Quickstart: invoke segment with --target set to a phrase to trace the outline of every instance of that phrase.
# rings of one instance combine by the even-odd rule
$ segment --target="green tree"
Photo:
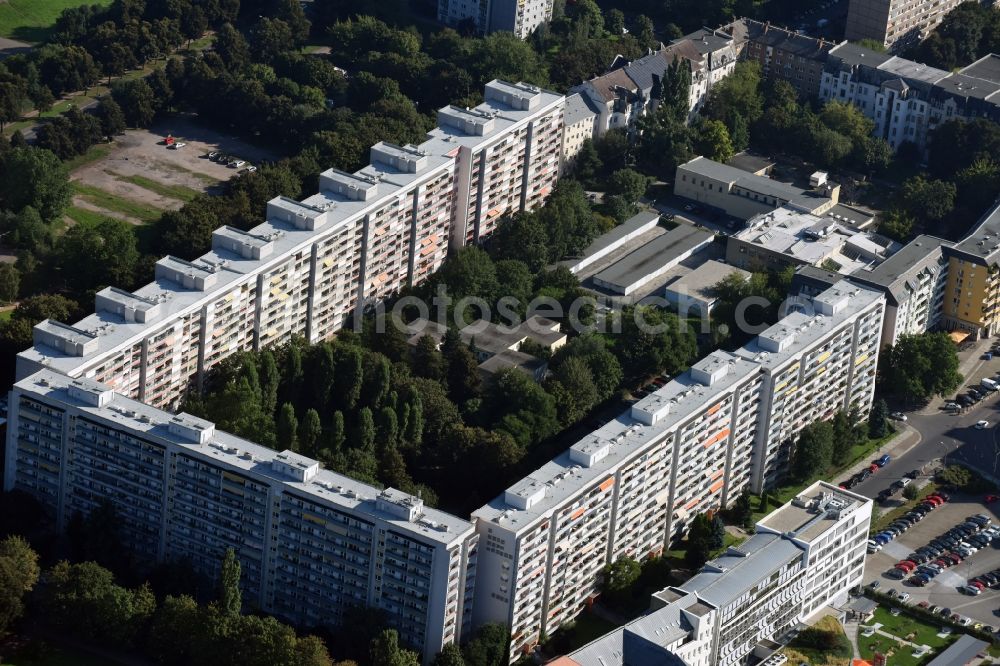
[[[315,457],[319,447],[319,443],[322,436],[322,426],[319,414],[315,409],[310,408],[306,412],[302,420],[299,425],[298,436],[299,445],[303,453],[311,457]]]
[[[373,414],[371,408],[367,407],[360,408],[352,439],[352,447],[366,451],[373,454],[375,450],[375,443],[376,433]]]
[[[695,150],[700,154],[718,162],[725,162],[732,158],[735,151],[726,125],[719,120],[703,120],[697,128],[698,134],[695,143]]]
[[[725,542],[725,526],[720,516],[717,513],[713,515],[711,525],[712,529],[710,545],[713,550],[717,550],[723,547]]]
[[[378,410],[375,420],[376,435],[379,446],[390,446],[394,447],[397,444],[399,436],[399,427],[398,418],[395,410],[387,405]]]
[[[276,432],[278,445],[280,449],[289,449],[293,451],[298,451],[299,447],[298,438],[298,431],[299,425],[294,406],[290,403],[284,403],[281,408],[277,422]]]
[[[554,371],[552,379],[546,383],[546,389],[555,398],[560,417],[561,423],[566,426],[573,424],[583,418],[598,401],[598,392],[591,369],[583,359],[571,356],[565,359]]]
[[[954,208],[957,191],[954,183],[941,180],[929,180],[919,175],[905,181],[899,195],[900,205],[918,219],[934,222],[944,219]]]
[[[382,632],[372,643],[371,650],[371,658],[372,666],[419,666],[420,661],[416,653],[399,647],[397,631],[388,629]]]
[[[832,463],[839,466],[847,463],[853,447],[858,444],[858,432],[848,413],[840,409],[834,416],[831,422],[833,430],[833,445],[831,457]]]
[[[920,490],[915,484],[911,483],[904,488],[902,493],[904,498],[911,501],[916,499],[920,494]]]
[[[834,434],[833,427],[829,422],[820,421],[811,423],[804,427],[799,434],[796,444],[791,468],[792,474],[798,481],[807,481],[828,468],[830,464],[834,445],[833,438]]]
[[[736,522],[745,528],[752,527],[752,518],[753,514],[749,492],[745,490],[738,496],[733,509],[733,517]]]
[[[471,640],[465,645],[463,652],[467,666],[505,666],[509,663],[508,654],[510,639],[510,634],[506,626],[498,623],[489,623],[480,626],[476,631]]]
[[[241,566],[235,552],[232,548],[228,548],[226,552],[222,563],[219,587],[219,608],[227,616],[232,617],[240,615],[242,608],[242,599],[240,587]]]
[[[913,231],[914,221],[913,217],[908,213],[898,210],[890,210],[884,213],[878,227],[879,232],[895,240],[902,242],[906,242],[911,236]]]
[[[693,517],[687,533],[685,556],[684,560],[689,569],[697,570],[707,562],[711,552],[712,534],[712,521],[706,513],[699,513]]]
[[[632,592],[633,587],[639,579],[642,572],[641,565],[633,558],[624,555],[616,561],[606,565],[602,571],[603,581],[603,592],[613,600],[621,601]]]
[[[454,643],[448,643],[443,648],[435,657],[432,666],[465,666],[465,661],[460,648]]]
[[[923,403],[935,395],[944,395],[953,391],[961,384],[962,376],[958,370],[958,359],[955,346],[946,333],[924,333],[926,334],[902,336],[885,354],[882,369],[882,383],[886,390],[911,404]]]
[[[649,182],[647,177],[632,169],[627,168],[617,170],[611,174],[608,184],[608,194],[622,196],[625,200],[631,204],[635,204],[644,195]]]
[[[60,218],[71,197],[71,188],[69,182],[67,169],[52,152],[41,149],[24,147],[13,149],[5,155],[0,163],[0,200],[5,208],[17,212],[29,206],[38,211],[44,221],[51,222]]]
[[[449,396],[454,403],[460,404],[479,395],[479,390],[481,381],[478,368],[478,363],[467,345],[463,342],[458,332],[449,328],[442,343],[441,349],[446,365],[446,374]]]
[[[34,587],[38,581],[40,573],[37,554],[32,549],[26,540],[19,536],[11,535],[0,541],[0,635],[3,635],[12,624],[21,617],[24,611],[24,598]]]
[[[278,394],[281,382],[281,378],[274,355],[268,348],[260,352],[258,356],[259,369],[258,370],[259,382],[261,389],[261,408],[267,414],[274,414],[277,406]]]
[[[112,89],[112,97],[120,107],[126,123],[133,127],[148,127],[152,122],[156,112],[157,100],[151,87],[145,80],[141,79],[124,80],[118,81]]]
[[[890,425],[888,419],[889,412],[888,407],[884,399],[879,399],[874,402],[868,420],[868,433],[870,438],[875,439],[880,439],[886,436],[890,431]]]
[[[140,256],[135,233],[129,224],[114,219],[106,218],[93,225],[74,225],[59,240],[55,248],[58,264],[62,269],[68,282],[79,289],[91,288],[108,285],[132,285]]]
[[[331,422],[329,438],[329,443],[331,448],[336,451],[342,448],[346,439],[345,422],[343,413],[339,410],[334,412]]]
[[[614,36],[620,36],[624,34],[625,28],[625,17],[623,12],[616,8],[610,10],[605,17],[605,26],[608,32]]]
[[[20,273],[14,264],[4,263],[0,265],[0,301],[8,303],[16,300],[20,289]]]
[[[354,347],[349,347],[340,351],[336,363],[336,374],[334,382],[334,394],[338,399],[338,403],[348,409],[354,409],[361,395],[363,379],[363,358],[360,350]]]

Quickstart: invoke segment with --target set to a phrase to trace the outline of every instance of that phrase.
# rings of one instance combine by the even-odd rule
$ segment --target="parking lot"
[[[878,579],[882,593],[891,590],[909,593],[908,604],[915,605],[925,600],[931,605],[950,608],[952,612],[969,618],[974,622],[995,626],[1000,625],[1000,618],[993,613],[1000,607],[1000,590],[986,589],[978,596],[966,595],[959,590],[969,579],[1000,567],[1000,541],[973,554],[958,564],[944,570],[922,588],[908,583],[909,576],[899,581],[887,575],[897,562],[964,521],[969,516],[982,513],[988,516],[994,524],[1000,523],[1000,518],[992,508],[983,503],[982,498],[955,493],[948,502],[930,512],[911,528],[883,547],[881,551],[868,556],[865,575],[865,585]]]

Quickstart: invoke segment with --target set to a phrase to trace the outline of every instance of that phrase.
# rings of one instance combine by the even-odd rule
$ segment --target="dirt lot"
[[[975,497],[955,494],[951,501],[936,509],[897,539],[887,544],[882,551],[869,556],[866,561],[865,584],[878,579],[881,584],[880,591],[886,592],[890,589],[908,592],[911,596],[907,603],[916,604],[926,599],[931,604],[950,608],[956,613],[995,627],[1000,625],[1000,617],[993,614],[1000,606],[1000,590],[987,589],[980,596],[969,596],[958,591],[959,586],[964,585],[967,579],[1000,568],[1000,547],[996,544],[979,551],[956,566],[945,570],[924,587],[912,586],[905,582],[892,579],[885,575],[895,564],[917,549],[965,520],[969,516],[981,513],[990,516],[993,523],[1000,523],[995,509],[984,505],[979,495]]]
[[[165,210],[177,209],[199,193],[208,191],[234,176],[239,171],[207,159],[207,152],[218,150],[246,161],[248,166],[260,160],[275,158],[267,152],[199,126],[182,116],[169,119],[148,130],[131,130],[118,137],[111,152],[106,156],[79,167],[71,175],[77,190],[73,203],[74,208],[139,224],[147,222]],[[162,143],[168,134],[187,145],[179,149],[169,149]],[[69,216],[77,221],[86,216],[71,209]]]

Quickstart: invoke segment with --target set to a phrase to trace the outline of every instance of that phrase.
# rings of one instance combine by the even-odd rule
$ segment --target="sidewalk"
[[[889,454],[892,458],[896,458],[906,453],[921,442],[922,436],[917,430],[907,425],[897,422],[893,422],[898,426],[902,426],[901,430],[889,441],[871,455],[871,459],[858,461],[855,465],[840,472],[837,477],[847,478],[870,466],[873,460],[884,454]],[[831,483],[838,483],[838,480],[831,480]]]

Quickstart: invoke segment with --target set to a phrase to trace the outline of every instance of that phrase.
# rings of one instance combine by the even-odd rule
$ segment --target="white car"
[[[230,162],[229,166],[235,168],[239,168],[245,165],[245,161],[240,160],[236,160],[232,162]]]
[[[180,149],[188,145],[184,142],[175,142],[169,146],[169,148],[174,149]]]
[[[975,428],[980,430],[985,429],[990,426],[989,421],[985,420],[980,420],[975,424]]]
[[[946,410],[957,410],[961,408],[961,407],[958,403],[954,402],[948,402],[942,407]]]
[[[905,602],[909,599],[911,595],[906,592],[902,592],[898,594],[898,598],[900,602]]]
[[[907,416],[903,413],[898,411],[890,413],[890,418],[900,421],[905,422],[907,421]]]

